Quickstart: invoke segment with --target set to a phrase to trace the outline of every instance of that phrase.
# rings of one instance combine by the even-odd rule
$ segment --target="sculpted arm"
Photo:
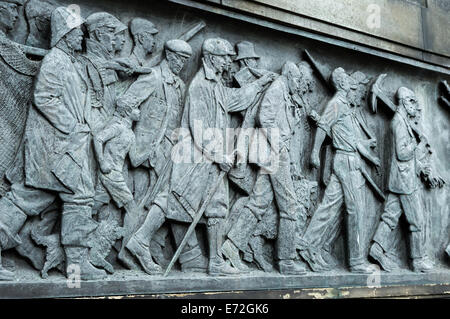
[[[147,158],[148,160],[148,156],[147,152],[145,153],[140,153],[137,151],[137,147],[135,135],[133,133],[132,141],[129,143],[131,144],[129,154],[130,161],[133,167],[137,167],[141,165]]]
[[[94,147],[94,151],[96,156],[97,162],[98,162],[103,173],[107,174],[111,171],[110,164],[104,160],[104,145],[110,140],[116,136],[118,132],[114,126],[108,126],[93,137],[93,141]]]
[[[404,122],[394,118],[392,122],[391,127],[393,134],[397,159],[400,161],[409,161],[414,157],[415,147],[414,143],[411,143],[410,140],[408,130]]]
[[[76,96],[67,97],[63,95],[69,92],[65,86],[69,85],[64,78],[63,68],[58,62],[49,59],[44,61],[36,81],[34,95],[34,103],[37,108],[53,126],[63,133],[68,134],[74,131],[78,123],[73,114],[69,111],[64,102],[64,98],[76,98]]]
[[[257,80],[248,85],[241,88],[225,88],[228,97],[227,106],[229,112],[238,112],[247,109],[252,103],[260,92],[262,92],[267,84],[271,82],[275,77],[275,75],[271,73],[267,73]]]

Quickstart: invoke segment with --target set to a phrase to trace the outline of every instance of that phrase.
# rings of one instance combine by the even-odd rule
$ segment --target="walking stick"
[[[179,257],[190,236],[203,215],[203,214],[210,202],[212,198],[226,174],[226,172],[222,171],[221,172],[203,204],[195,216],[182,241],[175,253],[173,257],[164,274],[164,277],[166,277]]]

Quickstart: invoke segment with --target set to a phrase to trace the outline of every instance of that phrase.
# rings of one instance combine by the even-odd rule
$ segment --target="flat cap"
[[[207,53],[215,55],[236,55],[236,52],[234,50],[232,45],[227,40],[220,38],[209,38],[204,41],[202,47],[202,52],[203,54]]]
[[[159,32],[159,31],[151,21],[145,19],[139,18],[135,18],[131,20],[130,25],[130,31],[132,35],[135,35],[147,32],[151,34],[155,34]]]
[[[190,45],[185,41],[178,39],[174,39],[166,42],[164,48],[165,46],[165,49],[169,50],[178,54],[185,57],[190,57],[192,54],[192,49]]]
[[[88,32],[91,32],[100,27],[108,27],[116,29],[118,19],[112,15],[106,12],[98,12],[92,14],[86,18],[86,20],[85,24],[88,30]]]
[[[412,98],[416,100],[417,100],[415,93],[410,89],[406,87],[401,87],[397,90],[396,95],[397,99],[400,100],[408,98]]]
[[[116,34],[126,30],[129,28],[123,23],[119,20],[117,19],[116,23],[115,32]]]

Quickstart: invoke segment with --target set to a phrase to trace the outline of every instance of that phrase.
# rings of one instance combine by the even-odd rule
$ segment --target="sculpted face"
[[[216,71],[218,73],[222,74],[227,67],[229,59],[229,56],[227,55],[222,56],[218,55],[210,55],[211,58],[210,58],[212,65]]]
[[[299,93],[301,86],[301,81],[299,76],[291,75],[292,76],[288,76],[288,87],[291,94]]]
[[[180,73],[184,66],[188,58],[180,55],[176,53],[169,50],[166,50],[166,58],[170,69],[173,73],[177,75]]]
[[[94,31],[95,34],[98,42],[100,42],[106,49],[109,53],[113,53],[114,52],[116,35],[115,34],[115,28],[113,27],[108,26],[104,26]]]
[[[126,30],[120,31],[122,32],[117,33],[114,42],[114,50],[116,53],[122,51],[123,48],[126,41]]]
[[[139,42],[144,49],[147,54],[149,54],[153,52],[155,46],[155,42],[154,35],[148,32],[144,32],[138,35]]]
[[[69,48],[70,48],[76,52],[82,50],[83,33],[80,27],[77,27],[68,33],[65,37],[66,42]]]
[[[19,16],[18,6],[14,4],[4,2],[0,4],[0,22],[6,30],[7,31],[9,31],[13,29],[17,20]]]
[[[258,64],[258,59],[254,58],[245,58],[247,59],[243,59],[243,61],[247,67],[253,68],[257,68]]]
[[[412,117],[415,117],[417,113],[417,106],[418,102],[416,97],[414,96],[409,96],[402,99],[402,103],[408,115]]]

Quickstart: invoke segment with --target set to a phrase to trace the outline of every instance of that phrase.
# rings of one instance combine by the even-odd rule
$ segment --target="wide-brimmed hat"
[[[248,41],[242,41],[236,44],[236,48],[238,53],[238,55],[235,59],[236,61],[241,59],[250,58],[254,58],[259,59],[260,57],[255,52],[253,43],[252,43]]]

